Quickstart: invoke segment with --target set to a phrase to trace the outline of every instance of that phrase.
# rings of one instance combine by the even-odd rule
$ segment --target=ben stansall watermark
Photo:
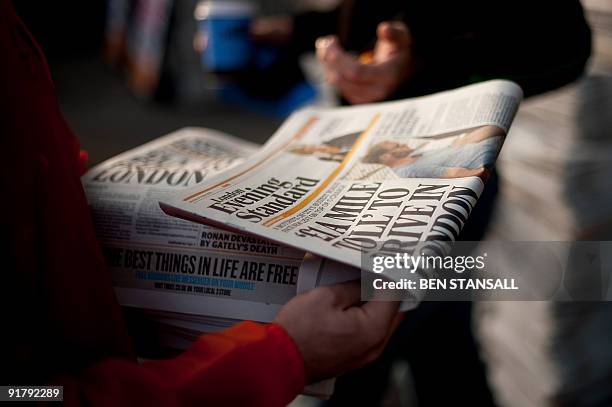
[[[384,275],[389,278],[373,278],[372,287],[377,290],[519,290],[516,278],[492,277],[477,277],[473,276],[457,277],[471,272],[482,271],[486,270],[486,262],[488,254],[486,252],[479,255],[453,256],[421,253],[417,255],[411,255],[407,253],[397,253],[393,255],[380,255],[372,257],[372,272]],[[406,273],[419,276],[417,279],[402,277]],[[443,276],[434,277],[433,274],[443,272]]]
[[[492,241],[488,242],[459,242],[443,245],[430,241],[412,247],[403,247],[393,252],[386,250],[390,245],[382,242],[377,250],[362,254],[362,300],[408,300],[461,301],[471,300],[570,301],[584,300],[595,301],[612,301],[612,242],[605,241],[591,242],[570,241],[564,242],[537,242],[531,241],[515,242]]]

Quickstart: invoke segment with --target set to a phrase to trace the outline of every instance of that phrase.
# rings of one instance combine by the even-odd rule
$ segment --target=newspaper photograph
[[[110,159],[89,170],[83,177],[82,181],[91,210],[97,235],[103,247],[103,252],[112,275],[119,302],[124,306],[182,314],[224,318],[269,321],[273,319],[281,305],[296,295],[298,270],[303,256],[302,251],[252,236],[243,235],[167,216],[159,209],[158,201],[171,192],[177,192],[201,183],[253,155],[259,146],[212,130],[187,127]]]
[[[160,198],[160,207],[170,215],[271,240],[360,268],[363,253],[409,251],[422,241],[452,242],[456,239],[480,195],[522,98],[522,90],[512,82],[495,80],[423,97],[375,104],[327,109],[305,109],[292,115],[261,150],[240,164],[193,187]]]

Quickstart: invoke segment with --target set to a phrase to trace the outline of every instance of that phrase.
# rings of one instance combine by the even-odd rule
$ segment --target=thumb
[[[379,41],[383,41],[392,44],[398,48],[408,47],[412,45],[412,37],[408,28],[404,22],[398,21],[381,22],[377,28],[377,36]]]

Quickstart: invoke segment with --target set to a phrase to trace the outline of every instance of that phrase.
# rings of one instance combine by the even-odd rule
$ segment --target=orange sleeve
[[[27,384],[53,383],[63,386],[66,405],[225,406],[281,406],[291,401],[304,385],[303,361],[294,342],[279,325],[244,322],[216,334],[204,335],[178,358],[139,364],[134,361],[130,342],[95,233],[79,176],[84,169],[86,154],[79,154],[79,143],[62,117],[44,57],[36,43],[15,13],[9,0],[0,0],[0,91],[0,139],[2,151],[6,153],[0,163],[1,172],[10,176],[0,177],[0,188],[4,195],[0,202],[0,238],[10,254],[0,270],[3,284],[11,289],[6,301],[20,306],[3,308],[2,321],[13,328],[2,334],[9,346],[2,347],[2,368],[16,383]]]
[[[88,368],[78,375],[61,377],[55,384],[64,385],[64,401],[67,406],[85,404],[94,406],[105,405],[185,406],[189,405],[208,406],[286,406],[303,388],[305,379],[303,361],[295,344],[282,327],[275,324],[260,324],[252,322],[243,322],[233,327],[215,334],[204,335],[180,356],[174,359],[146,362],[139,364],[123,359],[107,359]]]

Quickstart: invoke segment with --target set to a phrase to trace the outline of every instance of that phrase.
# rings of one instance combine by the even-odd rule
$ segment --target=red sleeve
[[[3,260],[0,277],[8,292],[1,297],[9,305],[0,307],[0,318],[8,329],[2,334],[8,345],[0,348],[3,375],[13,383],[26,384],[56,383],[64,385],[66,405],[231,405],[278,406],[288,403],[304,386],[303,361],[293,341],[280,326],[244,322],[220,333],[203,336],[181,356],[172,360],[136,363],[113,290],[112,282],[95,235],[86,200],[79,178],[85,157],[79,153],[79,144],[62,117],[44,57],[32,37],[15,14],[9,0],[0,0],[0,140],[3,157],[0,161],[0,190],[4,193],[0,202],[0,256]]]
[[[119,405],[175,406],[184,405],[215,406],[263,406],[270,407],[287,405],[303,388],[305,379],[302,359],[293,341],[280,326],[273,324],[263,325],[252,322],[243,322],[231,328],[215,334],[204,335],[182,355],[174,359],[147,362],[140,364],[120,359],[108,359],[88,368],[84,373],[74,377],[63,377],[56,383],[64,386],[65,405]]]

